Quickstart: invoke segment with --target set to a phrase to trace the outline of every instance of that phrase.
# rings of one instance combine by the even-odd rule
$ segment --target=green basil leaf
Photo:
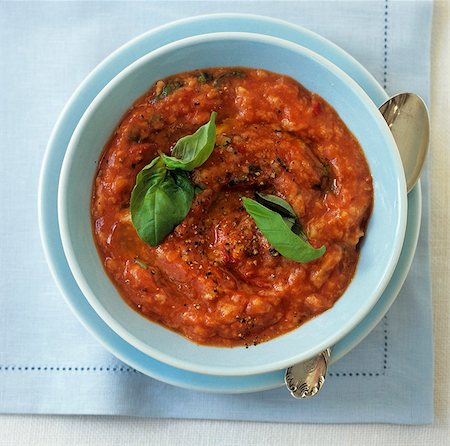
[[[287,217],[282,217],[282,218],[285,223],[289,228],[291,231],[295,223],[295,219]]]
[[[289,203],[279,197],[274,195],[264,194],[259,192],[255,192],[255,197],[258,202],[283,216],[283,219],[293,232],[299,236],[305,241],[307,242],[307,238],[303,231],[302,227],[299,223],[295,212]]]
[[[181,171],[168,171],[162,158],[157,157],[150,164],[143,168],[137,176],[135,186],[131,194],[130,209],[132,222],[140,238],[145,242],[156,247],[186,216],[189,211],[194,195],[194,188],[186,173]]]
[[[255,196],[256,201],[268,208],[286,217],[294,218],[294,221],[297,217],[292,207],[284,200],[277,196],[268,194],[264,194],[256,191]]]
[[[289,218],[287,223],[280,214],[249,198],[242,197],[243,204],[246,210],[255,221],[257,227],[267,239],[270,244],[283,256],[301,263],[312,261],[322,256],[325,251],[325,245],[317,250],[301,237],[296,234],[291,230],[290,223],[293,223]]]
[[[179,169],[187,171],[191,171],[204,163],[209,157],[214,149],[216,137],[216,131],[215,122],[216,112],[212,112],[209,122],[199,128],[194,134],[186,136],[178,140],[172,151],[172,156],[160,154],[168,169]]]

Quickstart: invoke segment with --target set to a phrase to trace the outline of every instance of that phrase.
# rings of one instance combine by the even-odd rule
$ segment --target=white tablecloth
[[[448,227],[450,212],[450,188],[448,176],[450,169],[450,131],[449,127],[450,106],[449,102],[450,84],[449,78],[450,66],[450,2],[438,0],[435,5],[432,51],[432,142],[431,165],[432,206],[431,237],[435,328],[435,425],[422,427],[371,425],[308,425],[213,421],[198,421],[145,419],[102,417],[0,416],[0,444],[4,445],[99,444],[117,445],[130,444],[146,444],[171,445],[181,441],[185,446],[196,445],[246,444],[250,445],[291,444],[351,444],[380,445],[450,445],[450,326],[448,321],[450,313],[450,302],[447,291],[450,287],[450,237]]]

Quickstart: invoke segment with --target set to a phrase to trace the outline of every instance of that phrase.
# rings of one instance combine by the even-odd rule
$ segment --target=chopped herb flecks
[[[184,85],[180,82],[176,80],[172,80],[167,83],[163,88],[161,92],[155,98],[155,100],[160,100],[165,98],[183,86]]]
[[[148,269],[148,264],[137,258],[134,258],[134,262],[139,266],[144,269]]]
[[[214,82],[215,87],[216,86],[221,82],[227,78],[231,77],[244,78],[245,78],[246,74],[240,71],[230,71],[225,73],[224,73],[217,78]]]
[[[203,72],[197,77],[198,83],[203,84],[213,81],[213,77],[210,73],[204,72]]]

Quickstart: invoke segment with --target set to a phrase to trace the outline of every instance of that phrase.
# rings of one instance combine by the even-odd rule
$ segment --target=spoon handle
[[[292,396],[297,399],[312,397],[318,393],[324,384],[327,372],[328,364],[331,353],[331,348],[328,348],[316,356],[306,361],[294,365],[286,369],[285,378],[286,385]]]

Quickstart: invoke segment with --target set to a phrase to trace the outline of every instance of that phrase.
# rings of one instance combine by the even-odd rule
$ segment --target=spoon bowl
[[[401,158],[404,169],[407,186],[407,191],[410,192],[417,182],[420,176],[426,157],[428,151],[430,132],[430,128],[428,110],[422,98],[415,94],[411,93],[401,93],[392,97],[380,106],[379,109],[392,133],[396,142]]]

